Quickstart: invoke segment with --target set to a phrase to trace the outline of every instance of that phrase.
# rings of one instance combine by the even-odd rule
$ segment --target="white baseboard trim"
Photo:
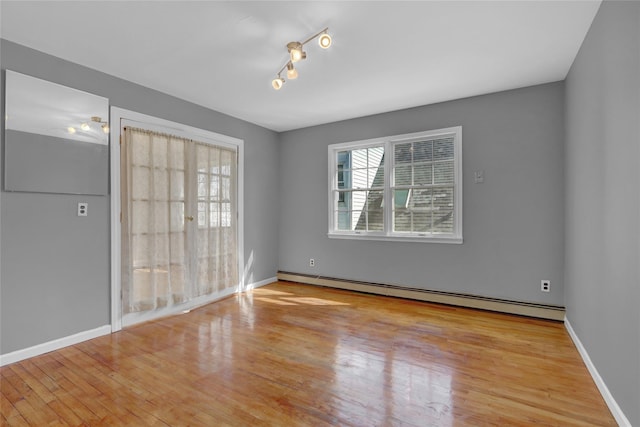
[[[503,300],[472,295],[459,294],[447,292],[426,290],[394,285],[356,281],[319,276],[312,276],[303,274],[279,271],[277,276],[279,280],[288,281],[335,288],[367,293],[381,295],[404,298],[428,302],[479,309],[559,321],[563,321],[565,316],[564,307],[522,302]]]
[[[273,277],[249,284],[245,286],[243,291],[245,291],[255,289],[278,281],[278,277]]]
[[[56,350],[101,336],[111,334],[111,325],[105,325],[94,329],[77,333],[70,336],[64,337],[23,349],[14,351],[6,354],[0,355],[0,366],[6,365]]]
[[[584,362],[607,405],[620,427],[632,427],[631,423],[624,414],[622,410],[617,403],[591,360],[589,355],[570,323],[568,318],[565,317],[564,325],[575,345]]]

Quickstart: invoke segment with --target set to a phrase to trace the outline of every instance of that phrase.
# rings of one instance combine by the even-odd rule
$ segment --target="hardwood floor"
[[[525,426],[529,425],[594,426],[617,425],[561,323],[284,282],[280,282],[179,315],[135,326],[122,331],[0,368],[2,425],[10,425],[289,426]]]

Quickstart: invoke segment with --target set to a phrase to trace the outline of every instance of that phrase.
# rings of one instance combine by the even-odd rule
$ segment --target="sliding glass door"
[[[122,276],[121,280],[123,324],[134,323],[125,319],[130,315],[168,309],[201,297],[221,295],[238,285],[237,227],[237,150],[232,147],[221,146],[165,133],[127,126],[122,129],[121,160],[121,210]]]

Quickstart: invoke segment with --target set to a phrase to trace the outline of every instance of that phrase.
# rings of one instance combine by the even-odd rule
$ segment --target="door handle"
[[[189,221],[193,221],[194,219],[194,217],[192,216],[185,216],[185,219]]]

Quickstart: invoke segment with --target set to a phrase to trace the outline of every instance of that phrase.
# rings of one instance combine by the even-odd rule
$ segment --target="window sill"
[[[393,235],[393,236],[382,234],[366,234],[344,233],[328,233],[327,236],[331,239],[365,240],[382,241],[407,242],[428,243],[460,244],[464,243],[462,237],[424,236],[415,236],[417,235],[403,236]]]

